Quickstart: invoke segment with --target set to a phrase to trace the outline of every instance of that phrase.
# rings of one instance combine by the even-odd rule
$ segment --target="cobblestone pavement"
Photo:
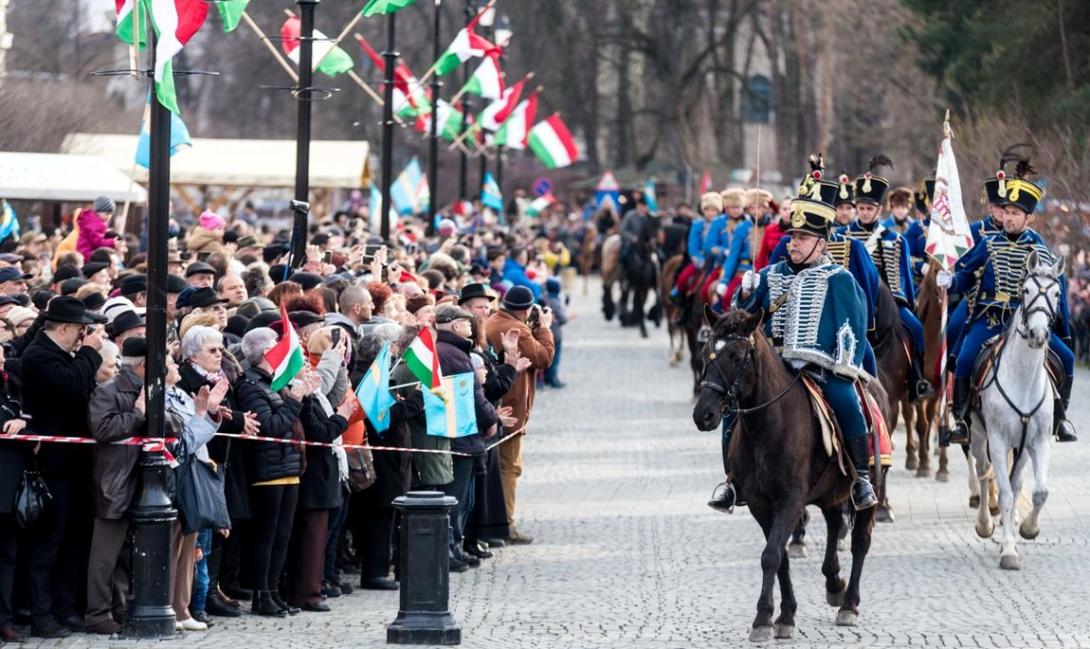
[[[463,630],[463,647],[672,648],[745,646],[760,584],[759,554],[763,544],[759,528],[744,509],[730,516],[713,512],[704,504],[721,472],[717,434],[698,432],[691,421],[688,368],[667,366],[665,332],[655,330],[647,341],[600,318],[593,283],[591,297],[574,296],[572,310],[579,315],[566,329],[562,377],[568,388],[541,392],[525,445],[520,498],[522,527],[537,537],[534,545],[502,549],[480,569],[452,577],[452,609]],[[897,523],[877,526],[864,577],[860,626],[839,628],[824,600],[818,548],[824,543],[824,525],[811,525],[809,559],[792,561],[799,607],[795,640],[783,643],[799,647],[857,646],[996,647],[1090,647],[1087,584],[1090,580],[1090,475],[1083,464],[1090,459],[1090,440],[1054,448],[1050,492],[1037,541],[1019,543],[1024,563],[1021,573],[999,571],[997,542],[978,539],[973,531],[974,511],[967,507],[966,467],[959,455],[951,461],[951,482],[920,479],[903,468],[903,452],[898,452],[889,482]],[[397,614],[397,593],[358,593],[330,601],[334,611],[275,621],[249,616],[221,622],[208,633],[188,633],[171,646],[298,647],[382,647],[386,626]],[[1090,437],[1090,373],[1083,371],[1076,385],[1074,419]],[[64,641],[32,643],[32,647],[137,646],[137,641],[108,641],[82,635]]]

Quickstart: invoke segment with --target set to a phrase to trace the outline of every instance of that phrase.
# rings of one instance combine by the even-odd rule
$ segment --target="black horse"
[[[656,300],[649,317],[659,326],[661,317],[661,297],[657,292],[659,267],[657,248],[657,242],[659,230],[657,220],[649,217],[643,221],[637,240],[629,244],[621,254],[620,265],[620,276],[621,292],[619,306],[619,318],[622,326],[638,326],[642,337],[648,337],[646,323],[645,304],[649,293],[655,290]],[[629,307],[629,296],[631,296],[631,307]]]

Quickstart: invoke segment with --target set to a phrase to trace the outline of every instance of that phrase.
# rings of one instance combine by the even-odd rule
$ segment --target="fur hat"
[[[746,197],[746,191],[742,188],[733,187],[725,189],[721,194],[724,208],[732,208],[745,207]]]
[[[714,208],[717,214],[723,212],[723,198],[721,194],[717,192],[707,192],[700,198],[700,210],[702,211],[709,207]]]
[[[887,198],[888,204],[891,209],[898,206],[902,206],[913,207],[913,193],[910,188],[903,186],[899,186],[889,191]]]
[[[773,195],[766,190],[758,188],[754,188],[746,191],[746,202],[747,206],[751,205],[766,206],[773,200]]]

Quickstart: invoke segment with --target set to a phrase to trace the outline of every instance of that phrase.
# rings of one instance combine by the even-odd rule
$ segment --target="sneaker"
[[[176,622],[176,630],[187,631],[205,631],[209,629],[208,625],[193,618],[187,618],[187,619]]]

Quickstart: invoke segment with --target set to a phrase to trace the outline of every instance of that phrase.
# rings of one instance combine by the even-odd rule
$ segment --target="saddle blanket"
[[[823,445],[829,457],[837,456],[842,474],[849,475],[846,463],[846,454],[835,418],[816,381],[804,374],[801,378],[808,393],[821,430]],[[874,398],[858,381],[855,388],[860,395],[868,430],[868,447],[872,457],[874,452],[873,442],[876,429],[879,437],[879,454],[882,467],[889,467],[892,463],[892,444],[888,427],[881,410]]]

